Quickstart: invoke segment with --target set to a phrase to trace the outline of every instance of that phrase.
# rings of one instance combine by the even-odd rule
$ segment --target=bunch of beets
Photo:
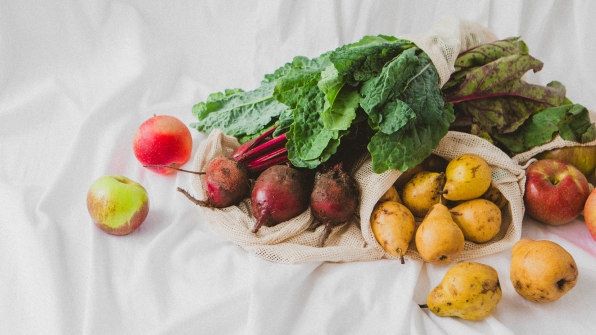
[[[272,138],[274,128],[254,139],[243,144],[232,153],[231,157],[220,156],[210,161],[204,173],[169,167],[182,171],[205,175],[205,189],[206,199],[198,200],[181,187],[177,189],[196,205],[213,208],[223,208],[236,205],[244,199],[250,197],[252,214],[257,220],[251,231],[256,234],[262,226],[273,226],[296,217],[310,206],[313,215],[320,225],[326,226],[318,244],[321,248],[334,227],[348,222],[358,209],[360,194],[358,185],[354,179],[346,170],[344,162],[336,161],[321,165],[316,171],[294,167],[289,163],[285,146],[285,134]]]

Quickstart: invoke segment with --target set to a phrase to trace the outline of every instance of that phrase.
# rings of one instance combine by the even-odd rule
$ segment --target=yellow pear
[[[400,190],[402,189],[406,182],[410,180],[415,174],[421,171],[444,172],[447,165],[448,161],[444,158],[435,154],[431,154],[420,163],[413,167],[402,172],[402,173],[398,178],[395,183],[396,188]]]
[[[497,271],[491,266],[475,262],[462,262],[454,265],[448,270],[442,280],[429,294],[427,298],[427,307],[435,314],[441,316],[453,316],[468,320],[481,320],[491,315],[496,308],[502,297],[502,292]]]
[[[437,203],[441,202],[441,195],[445,179],[445,174],[441,172],[425,171],[420,171],[413,176],[404,186],[402,192],[402,201],[412,212],[417,217],[424,217],[432,206]]]
[[[479,197],[490,201],[494,203],[501,209],[502,209],[509,203],[508,200],[496,186],[492,183],[491,184],[486,192]]]
[[[485,159],[477,155],[467,153],[459,156],[451,160],[448,164],[445,171],[446,181],[443,190],[443,197],[448,200],[470,200],[479,197],[486,192],[491,184],[492,178],[492,171],[489,165]]]
[[[381,203],[387,201],[395,201],[401,203],[402,203],[402,201],[396,188],[393,184],[381,197],[377,202],[377,203]]]
[[[510,279],[517,293],[526,299],[535,302],[549,302],[557,300],[563,296],[575,286],[578,278],[578,268],[571,254],[558,244],[549,240],[534,240],[525,238],[518,241],[513,247],[511,252],[510,275]]]
[[[453,220],[449,209],[441,203],[432,206],[428,213],[422,221],[415,234],[415,243],[418,253],[424,261],[437,264],[448,264],[455,260],[463,250],[465,241],[463,233],[459,227]]]
[[[388,253],[401,259],[402,265],[404,262],[404,256],[408,249],[410,243],[413,237],[416,225],[414,216],[407,207],[400,203],[395,201],[385,201],[376,205],[371,215],[370,223],[373,234],[378,242]]]
[[[492,239],[500,230],[502,222],[502,214],[500,208],[492,202],[485,199],[478,198],[478,199],[469,200],[461,203],[450,210],[453,219],[462,231],[466,240],[478,243],[483,243]]]

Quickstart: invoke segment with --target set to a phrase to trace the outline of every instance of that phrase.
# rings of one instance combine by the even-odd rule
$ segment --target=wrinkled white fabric
[[[403,265],[396,260],[286,265],[265,261],[233,244],[213,231],[196,207],[175,190],[177,186],[189,187],[192,176],[180,173],[166,178],[143,169],[132,155],[131,140],[138,125],[154,114],[172,114],[188,124],[192,123],[191,105],[224,88],[254,89],[265,75],[297,55],[315,56],[368,34],[415,35],[429,30],[441,18],[451,16],[483,24],[498,37],[522,36],[532,54],[546,64],[541,72],[528,75],[529,80],[544,84],[556,79],[566,85],[569,98],[594,110],[596,106],[595,83],[596,36],[593,32],[592,13],[596,12],[596,3],[589,1],[384,1],[364,0],[330,1],[222,1],[94,0],[20,1],[0,0],[0,334],[385,334],[586,334],[595,332],[591,309],[596,281],[596,243],[589,235],[581,217],[564,227],[547,227],[526,217],[521,234],[525,237],[553,240],[565,247],[575,258],[581,273],[576,287],[556,303],[534,304],[520,298],[509,281],[509,250],[477,259],[498,269],[504,296],[493,316],[478,323],[436,316],[418,307],[448,268],[409,260]],[[138,181],[148,189],[152,207],[146,222],[130,236],[108,236],[92,225],[85,204],[86,190],[95,179],[105,174],[122,174]],[[195,147],[206,135],[192,131]]]

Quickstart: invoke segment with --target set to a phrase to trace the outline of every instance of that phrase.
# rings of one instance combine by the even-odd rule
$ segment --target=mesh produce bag
[[[554,149],[567,147],[580,146],[596,146],[596,140],[590,142],[582,143],[566,140],[557,135],[553,140],[549,142],[539,146],[537,146],[527,151],[518,154],[512,157],[515,162],[525,167],[532,163],[535,159],[532,159],[538,154]]]
[[[370,156],[365,156],[350,172],[356,180],[361,191],[360,206],[357,214],[350,222],[334,228],[323,247],[316,246],[325,227],[316,223],[309,209],[293,219],[271,227],[261,227],[257,233],[250,232],[256,221],[251,212],[250,199],[243,200],[239,205],[220,209],[202,208],[202,212],[213,229],[244,249],[270,261],[282,263],[367,261],[393,257],[384,251],[376,241],[370,228],[370,216],[377,201],[402,173],[393,169],[380,174],[373,172]],[[478,137],[463,133],[449,132],[433,152],[447,160],[463,153],[475,153],[486,159],[493,169],[493,182],[510,202],[504,211],[502,229],[494,239],[484,244],[466,243],[459,260],[474,258],[505,250],[520,238],[523,215],[522,187],[525,180],[524,172],[510,157],[488,142]],[[449,18],[439,22],[427,33],[419,36],[404,36],[399,38],[411,40],[429,55],[439,74],[441,87],[454,70],[454,62],[459,53],[478,45],[496,40],[494,35],[478,24]],[[195,170],[204,171],[211,160],[222,155],[228,156],[240,145],[236,139],[214,129],[200,144],[195,158]],[[197,198],[204,198],[204,177],[196,175],[191,182]],[[414,247],[405,256],[412,259],[420,259]]]
[[[370,159],[366,156],[351,172],[360,187],[361,193],[361,201],[358,215],[346,224],[334,228],[323,247],[318,247],[317,243],[324,230],[324,226],[313,227],[316,223],[309,209],[292,219],[271,227],[261,227],[257,233],[250,232],[256,221],[251,212],[250,199],[245,199],[237,206],[232,206],[222,209],[202,208],[203,213],[213,230],[245,249],[273,262],[288,263],[296,263],[322,261],[341,262],[374,260],[394,257],[385,252],[376,241],[372,233],[369,220],[374,207],[378,200],[397,179],[402,174],[398,171],[391,170],[381,174],[373,173]],[[491,165],[493,183],[510,202],[503,211],[503,223],[500,232],[491,241],[480,244],[467,242],[458,260],[470,259],[502,251],[512,246],[520,237],[524,211],[523,207],[522,190],[525,180],[524,170],[503,152],[485,140],[476,136],[458,132],[449,132],[441,141],[433,153],[449,160],[463,153],[474,153],[484,158]],[[215,130],[199,146],[195,159],[194,168],[198,171],[204,171],[211,160],[219,156],[228,155],[240,145],[236,139]],[[196,175],[191,182],[198,198],[203,198],[204,190],[204,177]],[[420,259],[415,249],[411,247],[405,257]]]

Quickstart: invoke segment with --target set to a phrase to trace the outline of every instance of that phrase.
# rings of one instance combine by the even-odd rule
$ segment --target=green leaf
[[[517,39],[511,39],[481,46],[461,55],[458,59],[462,68],[459,73],[451,78],[449,85],[444,86],[443,91],[446,101],[454,104],[457,115],[473,117],[475,122],[491,136],[513,132],[519,127],[532,115],[546,108],[559,106],[565,102],[565,88],[560,83],[546,86],[531,84],[523,80],[524,74],[529,71],[539,72],[544,64],[528,54],[528,50],[524,43]]]
[[[584,106],[577,104],[568,104],[563,106],[548,108],[534,115],[521,127],[515,132],[508,134],[496,135],[494,138],[507,148],[511,152],[515,154],[526,151],[536,146],[550,142],[558,133],[563,139],[580,143],[588,142],[596,139],[596,128],[590,119],[589,112]]]
[[[364,83],[361,91],[364,98],[362,99],[361,106],[369,116],[370,123],[373,129],[378,129],[385,133],[390,134],[396,131],[402,127],[411,119],[416,117],[416,112],[411,109],[406,103],[396,98],[405,91],[409,83],[416,74],[416,71],[420,69],[420,62],[415,53],[416,49],[412,48],[405,51],[384,66],[380,74]]]
[[[438,75],[436,70],[426,54],[420,54],[416,74],[410,78],[406,89],[391,100],[404,102],[394,104],[401,107],[393,112],[402,114],[404,104],[411,110],[415,112],[415,117],[411,118],[401,127],[391,134],[381,131],[377,132],[371,139],[368,148],[372,158],[373,172],[380,173],[392,169],[403,171],[418,164],[428,157],[448,131],[449,126],[454,119],[452,104],[446,104],[442,98],[438,84]]]
[[[210,132],[216,128],[229,135],[234,136],[242,140],[253,137],[272,125],[282,112],[286,110],[287,106],[273,98],[274,84],[270,83],[261,86],[252,91],[244,91],[239,89],[231,90],[227,90],[223,93],[212,93],[205,102],[200,102],[194,105],[192,111],[199,121],[191,124],[191,127],[203,132]],[[251,122],[237,122],[245,119]]]
[[[355,89],[349,86],[344,86],[338,93],[333,101],[326,99],[324,109],[321,115],[321,119],[325,129],[334,131],[345,130],[349,129],[357,114],[356,111],[359,106],[361,98],[360,93]]]
[[[340,77],[345,78],[346,83],[356,86],[378,75],[387,62],[391,60],[405,50],[416,46],[410,41],[404,40],[382,35],[377,36],[366,36],[356,43],[348,44],[340,47],[328,55],[337,70]]]

